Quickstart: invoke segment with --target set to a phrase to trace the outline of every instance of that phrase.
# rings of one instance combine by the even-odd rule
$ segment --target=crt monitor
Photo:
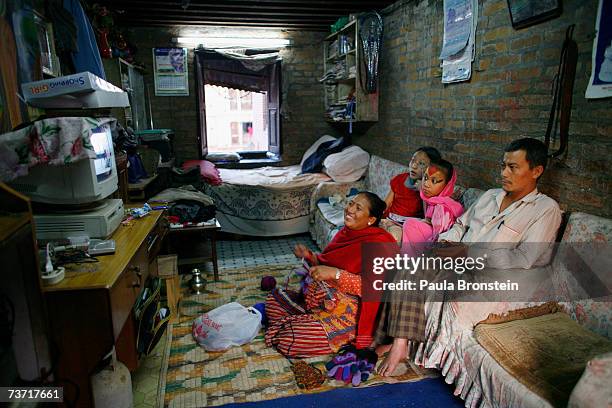
[[[48,204],[59,204],[72,205],[87,204],[101,200],[107,197],[117,190],[118,179],[113,147],[110,124],[105,124],[92,129],[90,142],[96,154],[95,158],[85,159],[64,165],[38,165],[29,169],[29,174],[18,178],[10,183],[14,188],[30,197],[33,202]]]

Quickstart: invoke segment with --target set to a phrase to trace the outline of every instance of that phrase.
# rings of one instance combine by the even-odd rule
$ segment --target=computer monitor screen
[[[113,154],[112,139],[110,135],[104,127],[93,128],[90,140],[96,154],[96,159],[94,160],[94,164],[97,181],[100,182],[107,179],[111,176],[113,167]]]
[[[95,153],[95,157],[80,160],[62,165],[37,165],[29,169],[29,174],[18,178],[9,183],[15,189],[27,195],[35,202],[47,204],[74,205],[88,204],[104,199],[117,190],[118,179],[113,148],[111,128],[109,123],[91,129],[89,141]],[[73,119],[81,121],[82,117]],[[72,118],[63,118],[67,120]]]

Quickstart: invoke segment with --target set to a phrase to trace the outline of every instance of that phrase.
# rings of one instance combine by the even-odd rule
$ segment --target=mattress
[[[213,198],[217,207],[217,217],[221,225],[221,231],[244,235],[263,236],[282,236],[307,232],[309,225],[310,199],[313,191],[319,183],[330,180],[328,176],[322,173],[306,174],[300,174],[301,169],[299,165],[283,167],[267,167],[255,169],[220,169],[223,184],[219,186],[206,185],[204,192]]]

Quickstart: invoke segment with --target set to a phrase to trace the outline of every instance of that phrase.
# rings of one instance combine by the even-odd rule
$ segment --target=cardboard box
[[[26,100],[30,105],[41,108],[54,109],[80,108],[84,109],[101,108],[128,107],[129,103],[128,93],[88,71],[77,74],[22,84],[22,91]]]

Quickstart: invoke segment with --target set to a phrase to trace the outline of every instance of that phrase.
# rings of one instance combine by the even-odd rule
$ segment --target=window
[[[230,110],[233,111],[237,111],[238,109],[238,94],[237,90],[233,89],[229,89],[228,91],[230,104]]]
[[[231,146],[232,148],[238,145],[239,143],[238,127],[238,122],[232,122],[230,123],[231,135]]]
[[[244,158],[267,158],[267,153],[280,154],[280,131],[278,111],[280,103],[280,62],[275,62],[258,71],[250,71],[239,61],[227,58],[221,54],[211,50],[198,50],[196,54],[196,87],[198,95],[199,125],[198,141],[202,157],[209,152],[240,152]]]
[[[247,91],[240,91],[241,110],[245,111],[249,111],[252,110],[252,93]]]
[[[207,147],[209,152],[265,152],[269,151],[267,107],[267,92],[253,92],[238,90],[212,85],[205,85],[206,126]]]

